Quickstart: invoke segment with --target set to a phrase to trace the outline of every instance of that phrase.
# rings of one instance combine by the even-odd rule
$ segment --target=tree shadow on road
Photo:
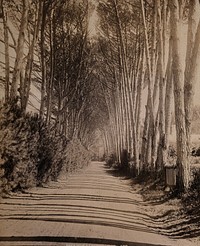
[[[150,227],[157,231],[160,234],[174,238],[180,239],[183,238],[194,238],[200,236],[200,229],[198,223],[200,220],[200,216],[190,216],[186,217],[186,215],[178,210],[178,211],[171,209],[165,213],[155,216],[149,216],[153,221],[157,223],[157,225],[153,223]],[[115,177],[118,177],[125,180],[127,179],[130,180],[130,184],[133,189],[138,193],[142,194],[144,184],[140,185],[134,177],[122,170],[105,165],[104,167],[107,173]],[[167,195],[163,193],[153,198],[145,200],[146,205],[153,206],[161,206],[170,200],[175,198],[173,194],[167,194]]]
[[[110,239],[97,238],[75,237],[70,237],[46,236],[28,237],[19,236],[15,237],[0,237],[0,241],[15,242],[38,242],[59,243],[82,244],[91,245],[89,244],[108,245],[115,245],[119,246],[123,245],[130,246],[155,246],[155,244],[148,243],[133,242],[127,241],[118,240]],[[163,244],[161,244],[156,244],[158,246],[167,246]]]
[[[133,179],[133,178],[129,171],[121,168],[119,166],[111,167],[109,165],[105,164],[104,167],[104,168],[108,174],[113,176],[116,177],[120,178],[124,180],[129,180]]]

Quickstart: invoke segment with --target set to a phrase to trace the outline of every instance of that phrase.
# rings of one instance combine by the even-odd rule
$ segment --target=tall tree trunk
[[[4,9],[4,1],[2,0],[1,5],[2,16],[3,20],[4,36],[5,54],[5,102],[8,102],[9,100],[9,95],[10,87],[9,89],[10,77],[10,68],[9,51],[9,37],[8,32],[7,17],[7,13]]]
[[[47,110],[46,121],[47,125],[50,125],[51,120],[52,108],[52,99],[53,89],[54,71],[54,41],[55,29],[54,16],[54,12],[55,11],[51,10],[50,31],[50,74],[48,82],[48,87],[47,85],[48,90],[47,97]]]
[[[178,0],[174,0],[170,2],[172,30],[172,36],[173,44],[172,48],[173,52],[173,73],[174,89],[175,111],[176,130],[177,148],[177,156],[178,178],[178,184],[180,189],[187,188],[189,185],[190,169],[190,165],[188,159],[187,139],[186,132],[185,123],[184,100],[184,93],[183,89],[184,83],[184,75],[183,60],[181,48],[182,44],[180,39],[181,35],[181,21],[179,18],[179,4]]]
[[[149,112],[146,112],[146,120],[150,122],[145,122],[143,137],[143,145],[145,148],[145,140],[146,142],[146,148],[141,150],[141,152],[145,154],[143,162],[144,161],[146,165],[152,164],[151,163],[151,159],[154,138],[156,137],[154,129],[155,127],[155,112],[153,98],[153,89],[155,78],[155,74],[156,68],[155,70],[156,61],[155,56],[156,58],[156,30],[157,16],[156,7],[154,6],[154,18],[152,30],[153,37],[152,40],[152,54],[151,52],[152,57],[150,57],[149,40],[148,34],[147,23],[145,13],[144,0],[140,0],[141,6],[142,18],[144,29],[144,38],[145,46],[146,60],[147,68],[148,90],[148,94],[147,105],[146,110]],[[154,5],[155,5],[156,1],[155,0]]]
[[[172,65],[172,41],[170,36],[169,45],[169,51],[167,68],[166,75],[166,87],[165,104],[165,133],[166,147],[168,151],[169,143],[170,127],[171,123],[172,105],[172,100],[173,86],[173,82]],[[167,158],[167,156],[164,156],[164,158]],[[165,161],[166,163],[166,160]]]
[[[141,124],[142,106],[142,91],[144,82],[146,67],[145,55],[145,51],[143,48],[142,56],[141,69],[139,78],[137,86],[137,99],[136,120],[136,135],[137,139],[136,140],[137,144],[136,149],[137,147],[136,154],[136,163],[138,172],[139,174],[140,168],[140,155],[141,151],[140,147],[141,143],[140,141],[141,137]]]
[[[149,97],[148,102],[148,106],[150,113],[151,120],[154,122],[154,112],[153,108],[152,93],[153,84],[152,77],[150,61],[149,45],[148,34],[146,20],[145,15],[144,2],[143,2],[144,0],[139,1],[141,2],[142,17],[143,21],[144,31],[145,44],[146,58],[147,67],[148,77],[148,91]]]
[[[149,114],[149,110],[147,109],[147,105],[146,106],[146,110],[144,123],[143,130],[142,140],[141,147],[141,152],[139,169],[138,173],[139,172],[145,169],[146,167],[145,158],[146,160],[147,145],[148,137],[149,121],[150,116]],[[147,98],[147,104],[148,102],[149,101]]]
[[[34,51],[36,43],[37,43],[39,31],[41,20],[42,13],[41,12],[41,2],[40,0],[37,4],[37,11],[35,19],[35,23],[32,41],[30,46],[27,58],[27,62],[25,70],[24,87],[25,88],[21,88],[21,91],[23,91],[23,95],[21,95],[21,98],[22,110],[25,111],[28,104],[29,97],[31,85],[31,79],[33,66],[34,56]]]
[[[197,70],[196,72],[197,66],[197,61],[199,49],[200,37],[200,25],[199,21],[200,9],[200,5],[198,0],[192,0],[189,7],[188,33],[187,36],[187,46],[186,61],[185,72],[184,91],[184,95],[185,117],[185,122],[186,126],[187,140],[188,152],[190,152],[190,137],[191,133],[190,130],[191,126],[192,110],[193,103],[194,87],[196,80]],[[198,25],[199,22],[199,27]]]
[[[45,35],[46,17],[46,10],[45,1],[43,0],[42,3],[42,18],[41,22],[40,41],[41,59],[41,67],[42,73],[41,90],[41,96],[40,113],[40,117],[43,118],[44,116],[45,108],[46,90],[46,79],[47,81],[46,74],[46,68],[45,51]]]
[[[28,17],[29,1],[27,0],[23,0],[22,3],[23,1],[22,17],[21,17],[19,33],[17,47],[16,52],[16,56],[13,73],[13,77],[11,86],[10,97],[11,100],[15,99],[17,96],[18,87],[20,83],[20,75],[23,69],[23,60],[24,52],[25,36],[25,32],[27,27]]]
[[[164,166],[164,152],[166,152],[165,133],[165,129],[164,122],[165,124],[164,105],[164,100],[165,92],[164,94],[165,86],[165,75],[164,71],[165,65],[164,57],[165,57],[163,48],[164,46],[163,33],[164,33],[163,29],[163,25],[162,22],[166,20],[162,20],[161,9],[161,5],[160,0],[157,1],[158,20],[158,24],[159,32],[158,30],[159,38],[158,42],[159,48],[158,56],[159,76],[159,136],[160,136],[158,148],[157,168],[159,170],[163,170]]]

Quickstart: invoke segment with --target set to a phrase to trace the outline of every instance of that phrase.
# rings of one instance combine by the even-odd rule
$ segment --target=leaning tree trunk
[[[23,92],[21,96],[21,102],[22,110],[25,111],[28,104],[29,97],[31,85],[31,79],[33,66],[34,58],[34,51],[36,43],[37,43],[39,31],[41,20],[41,2],[40,0],[38,4],[37,2],[37,11],[34,24],[33,36],[32,40],[27,57],[27,62],[25,70],[24,87],[19,91]]]

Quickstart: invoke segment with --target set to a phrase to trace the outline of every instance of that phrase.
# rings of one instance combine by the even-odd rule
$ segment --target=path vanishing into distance
[[[6,198],[1,199],[0,204],[0,245],[6,246],[9,245],[92,245],[134,245],[138,246],[163,245],[193,245],[190,241],[183,239],[170,239],[169,237],[158,234],[157,228],[164,226],[165,222],[162,218],[155,218],[147,212],[151,207],[143,201],[137,187],[131,186],[131,180],[115,175],[104,163],[98,162],[93,162],[87,168],[69,176],[66,180],[61,179],[57,182],[53,182],[45,188],[33,188],[28,190],[24,193],[13,194]]]

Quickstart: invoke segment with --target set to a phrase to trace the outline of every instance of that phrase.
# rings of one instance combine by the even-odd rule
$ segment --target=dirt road
[[[65,180],[61,180],[52,183],[46,188],[34,188],[29,190],[24,194],[14,194],[8,198],[2,199],[0,203],[0,245],[81,245],[134,245],[138,246],[151,245],[194,245],[187,240],[173,240],[158,234],[151,228],[157,226],[156,222],[148,213],[146,209],[146,204],[142,201],[142,197],[129,185],[128,180],[112,175],[111,171],[102,163],[98,162],[93,162],[90,166],[78,173],[72,175]]]

